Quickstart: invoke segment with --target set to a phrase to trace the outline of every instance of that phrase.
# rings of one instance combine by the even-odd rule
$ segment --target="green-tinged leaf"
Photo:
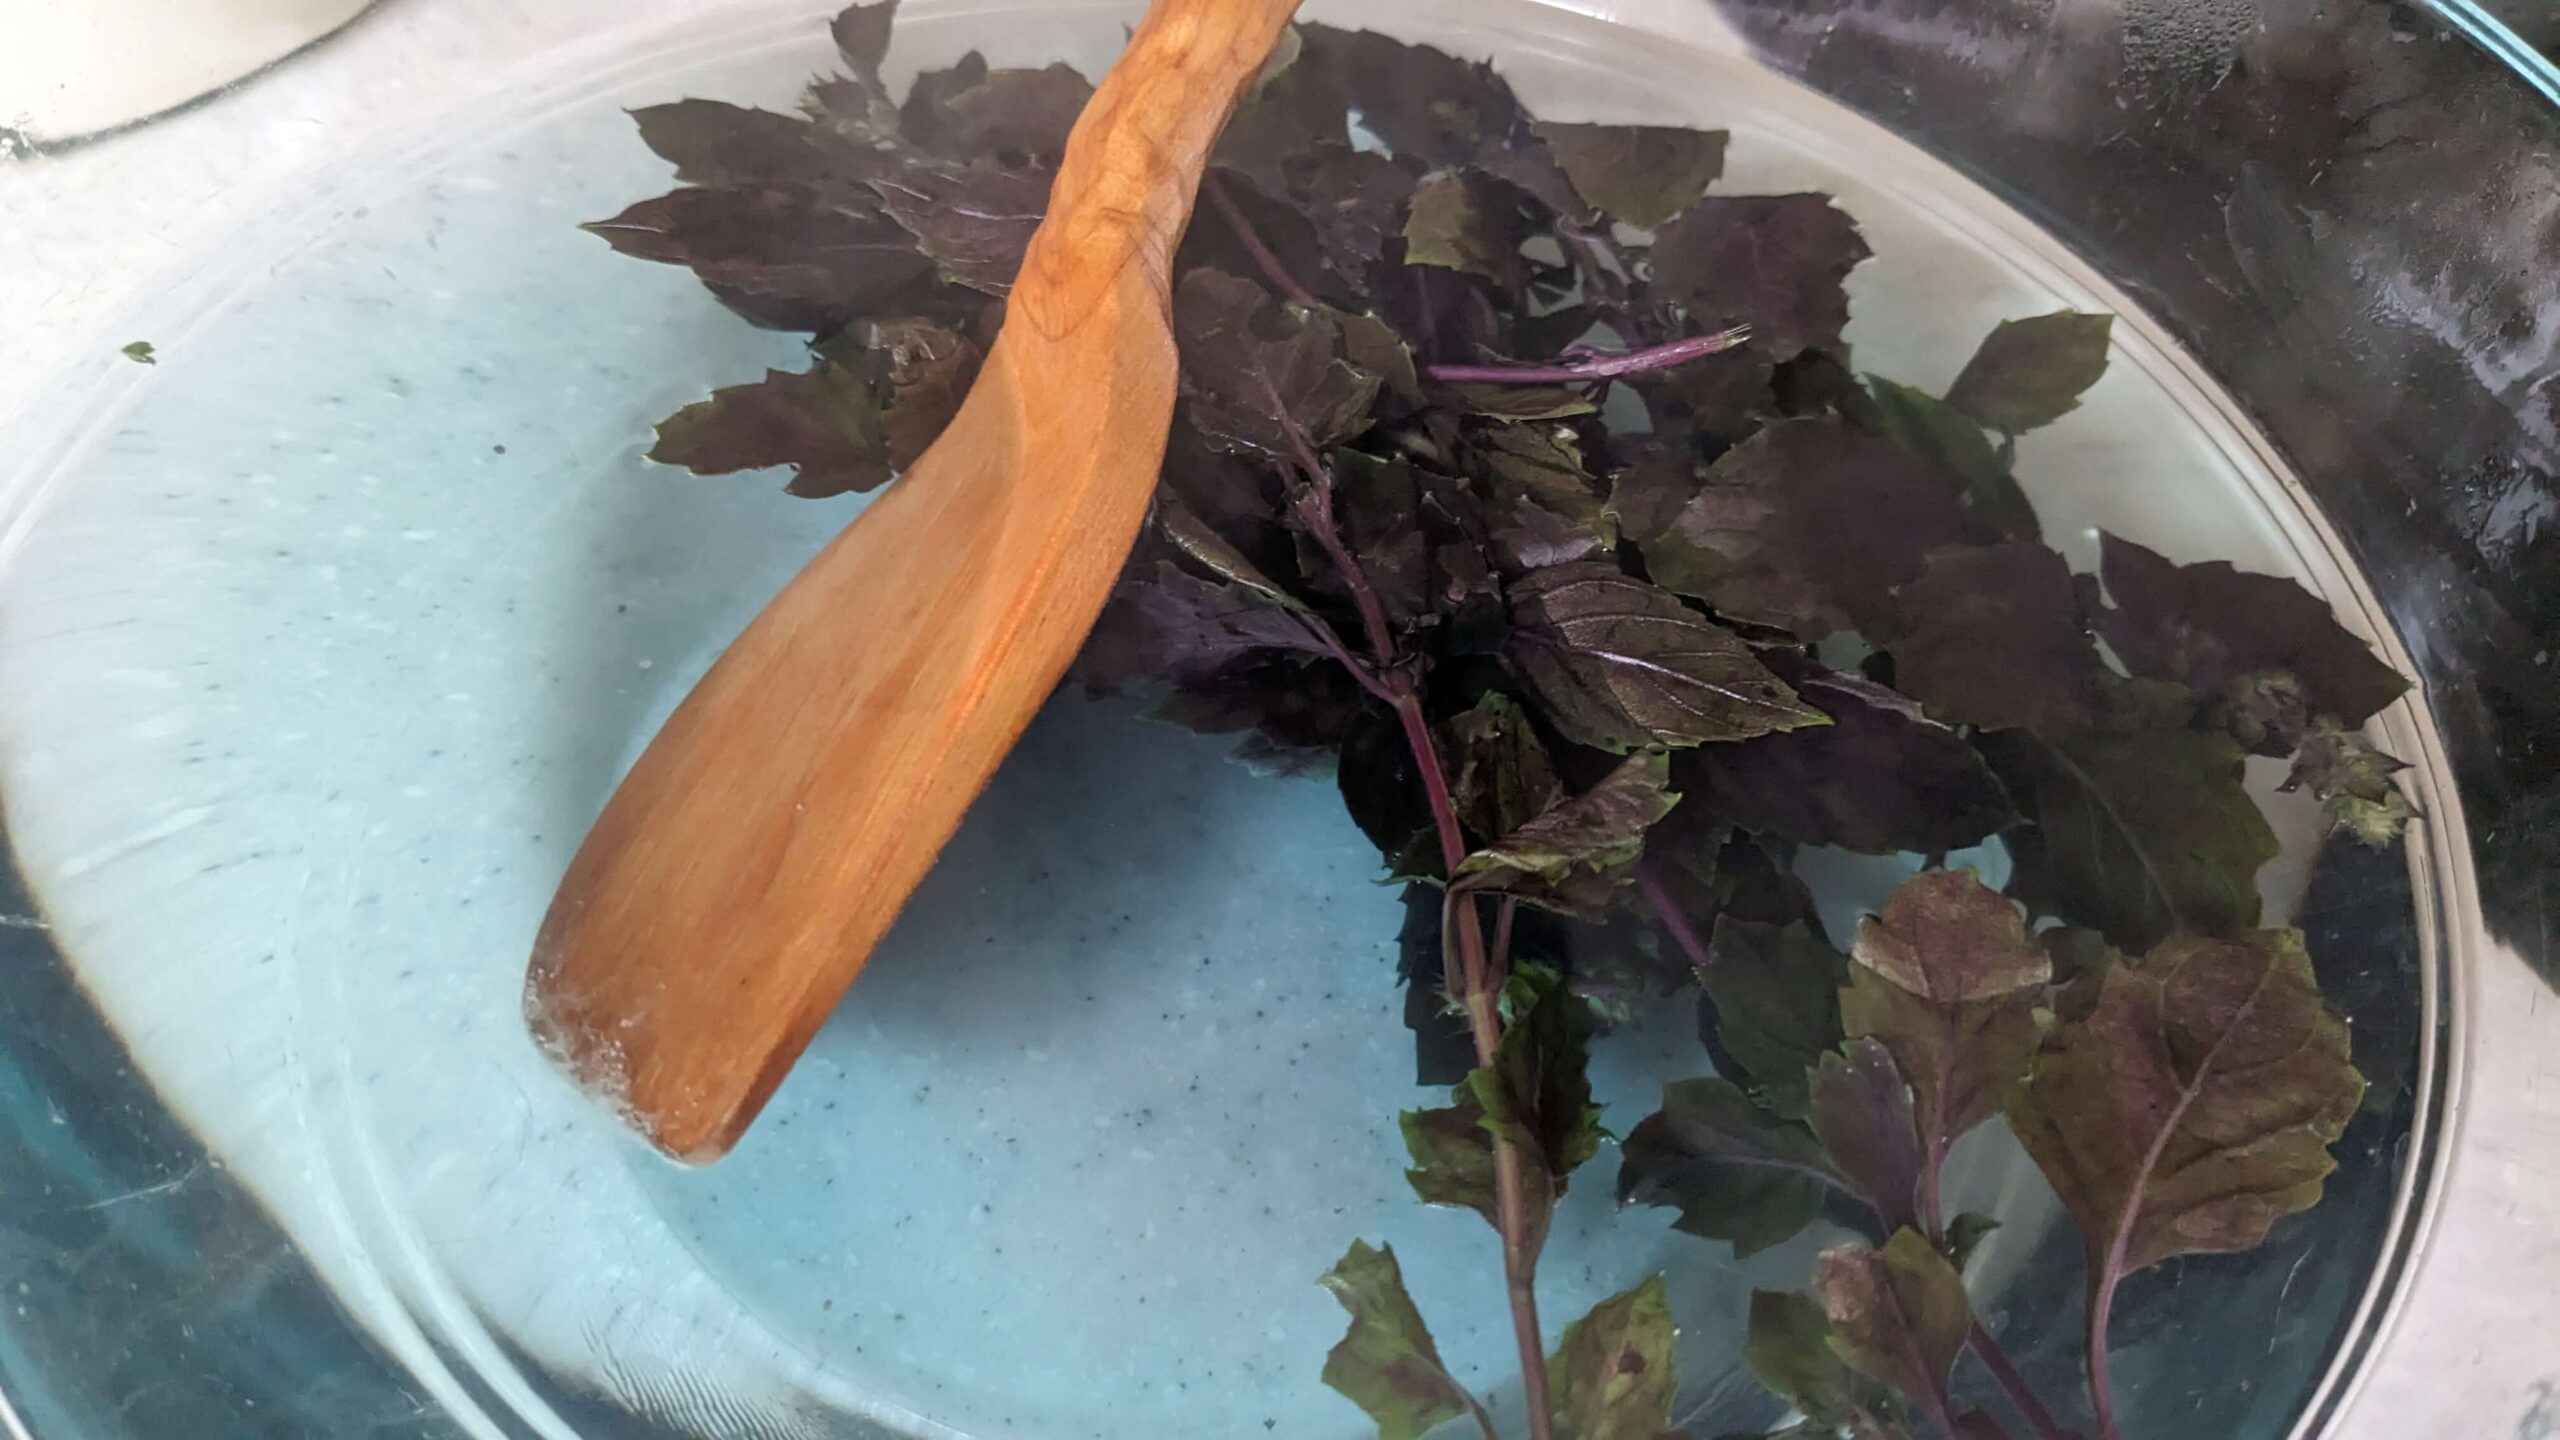
[[[1485,1124],[1485,1113],[1464,1084],[1455,1091],[1455,1105],[1402,1112],[1400,1123],[1411,1164],[1406,1177],[1417,1196],[1426,1203],[1474,1210],[1492,1227],[1500,1229],[1492,1136]],[[1528,1249],[1533,1255],[1543,1243],[1554,1196],[1549,1187],[1534,1184],[1526,1189]]]
[[[1718,915],[1710,942],[1710,963],[1698,968],[1697,978],[1713,1008],[1717,1037],[1724,1052],[1747,1077],[1763,1105],[1784,1118],[1804,1117],[1813,1067],[1841,1038],[1837,993],[1844,967],[1842,957],[1802,922],[1779,925],[1755,923],[1727,913]]]
[[[813,498],[876,488],[919,457],[948,423],[975,374],[981,357],[974,343],[930,321],[861,322],[829,346],[814,370],[800,373],[769,371],[761,382],[724,388],[661,422],[650,458],[709,475],[788,464],[796,470],[790,492]]]
[[[1923,573],[1902,588],[1897,626],[1880,636],[1894,657],[1896,687],[1919,701],[1938,720],[1993,730],[2022,727],[2046,732],[2084,722],[2101,665],[2077,618],[2072,575],[2058,554],[2035,541],[2013,541],[1984,547],[1943,550],[1929,556]]]
[[[1831,717],[1832,724],[1695,749],[1675,757],[1674,782],[1743,829],[1803,844],[1833,846],[1873,854],[1939,854],[1973,845],[2020,820],[2004,788],[1975,748],[1950,728],[1928,718],[1907,698],[1852,672],[1826,670],[1787,650],[1762,651],[1761,662],[1793,688],[1801,701]]]
[[[1911,1090],[1919,1137],[1929,1156],[1942,1157],[1952,1142],[2000,1110],[2009,1088],[2025,1070],[2039,1037],[2035,1006],[2050,975],[2050,958],[2029,940],[2017,904],[1984,886],[1968,871],[1931,871],[1914,876],[1891,895],[1881,914],[1863,922],[1852,948],[1852,980],[1842,993],[1843,1025],[1851,1037],[1873,1037],[1888,1051]]]
[[[2040,532],[2037,516],[2002,452],[1992,444],[1978,421],[1940,399],[1871,373],[1864,378],[1887,436],[1945,472],[1959,488],[1960,504],[1979,527],[2002,539],[2032,539]]]
[[[1459,409],[1468,414],[1499,420],[1523,422],[1567,419],[1596,413],[1600,406],[1586,394],[1561,386],[1464,383],[1443,387]]]
[[[1589,790],[1563,799],[1464,859],[1453,878],[1458,890],[1499,892],[1541,907],[1591,920],[1602,919],[1643,849],[1645,831],[1670,810],[1679,798],[1667,789],[1668,759],[1661,751],[1645,751],[1630,757]]]
[[[1587,472],[1578,438],[1568,426],[1530,423],[1502,423],[1484,427],[1476,438],[1484,469],[1498,497],[1507,502],[1528,501],[1589,533],[1603,549],[1615,545],[1616,526],[1606,512],[1605,500]]]
[[[1678,1392],[1674,1327],[1664,1280],[1657,1274],[1630,1290],[1603,1301],[1567,1328],[1549,1361],[1555,1440],[1664,1440],[1670,1425],[1670,1410]]]
[[[1947,403],[1993,429],[2016,435],[2049,424],[2077,407],[2080,396],[2098,380],[2106,368],[2112,315],[2063,312],[2001,323],[1987,336],[1947,393]]]
[[[1053,173],[1045,169],[1000,167],[982,161],[962,166],[910,166],[870,182],[883,211],[913,238],[914,247],[932,260],[939,274],[951,282],[995,297],[1009,294],[1031,239],[1045,213]]]
[[[1520,245],[1526,234],[1516,189],[1475,169],[1435,171],[1423,177],[1414,189],[1402,231],[1407,264],[1435,266],[1479,276],[1508,290],[1518,287],[1526,275]]]
[[[2110,968],[2091,1012],[2061,1026],[2010,1103],[2011,1125],[2084,1231],[2093,1288],[2179,1255],[2244,1251],[2260,1243],[2273,1221],[2314,1204],[2333,1163],[2328,1151],[2358,1107],[2364,1083],[2351,1064],[2349,1027],[2322,1000],[2299,931],[2259,930],[2222,939],[2172,936],[2142,960]]]
[[[1381,379],[1342,358],[1340,329],[1330,312],[1280,304],[1253,282],[1202,267],[1185,274],[1176,290],[1174,314],[1189,419],[1207,439],[1230,451],[1274,458],[1295,458],[1298,435],[1319,455],[1364,427]]]
[[[1661,1109],[1638,1124],[1623,1141],[1619,1201],[1678,1208],[1677,1229],[1709,1239],[1730,1241],[1741,1258],[1791,1239],[1818,1215],[1827,1193],[1845,1186],[1810,1130],[1761,1111],[1740,1088],[1722,1079],[1692,1079],[1666,1085]]]
[[[1954,1267],[1917,1232],[1908,1228],[1898,1231],[1885,1247],[1845,1246],[1825,1251],[1818,1259],[1813,1287],[1831,1327],[1830,1343],[1835,1353],[1856,1371],[1885,1384],[1932,1416],[1946,1415],[1948,1377],[1971,1332],[1971,1309],[1962,1281]]]
[[[139,364],[150,365],[156,364],[156,352],[153,342],[138,340],[120,347],[119,353],[129,360]]]
[[[1626,224],[1651,230],[1694,203],[1722,173],[1728,133],[1680,127],[1539,122],[1533,127],[1580,196],[1593,207]]]
[[[1698,480],[1698,488],[1663,529],[1629,529],[1655,579],[1672,590],[1706,601],[1725,617],[1786,629],[1809,641],[1849,628],[1873,631],[1892,610],[1891,590],[1920,576],[1930,550],[1960,542],[1964,524],[1952,492],[1904,449],[1833,419],[1800,419],[1775,422],[1720,457]],[[1623,517],[1633,509],[1659,514],[1660,503],[1624,495],[1615,501]]]
[[[1746,1362],[1761,1385],[1802,1412],[1827,1440],[1855,1422],[1861,1413],[1876,1414],[1890,1403],[1871,1382],[1850,1368],[1831,1347],[1831,1325],[1821,1306],[1806,1296],[1790,1292],[1756,1291],[1751,1298],[1744,1350]]]
[[[1822,194],[1704,198],[1661,225],[1649,253],[1659,293],[1680,303],[1703,330],[1748,324],[1753,348],[1776,360],[1788,360],[1808,349],[1836,347],[1847,318],[1844,277],[1871,253],[1852,219]]]
[[[1202,578],[1166,560],[1150,570],[1136,569],[1124,576],[1078,660],[1079,674],[1098,689],[1115,690],[1150,680],[1196,681],[1245,660],[1289,654],[1320,655],[1326,651],[1298,616],[1241,585]]]
[[[2328,605],[2287,577],[2242,572],[2224,561],[2180,566],[2142,546],[2109,534],[2102,539],[2101,573],[2113,608],[2098,616],[2101,632],[2134,673],[2182,681],[2202,695],[2219,695],[2234,681],[2255,672],[2282,670],[2298,678],[2309,711],[2336,714],[2345,725],[2360,726],[2407,691],[2410,682],[2377,658],[2368,646],[2340,624]]]
[[[703,99],[687,99],[631,111],[646,146],[675,165],[677,179],[690,185],[715,186],[779,182],[812,183],[834,176],[856,181],[887,160],[863,164],[863,153],[822,145],[819,127],[804,118]]]
[[[1532,1190],[1543,1170],[1551,1196],[1562,1196],[1569,1176],[1596,1153],[1606,1133],[1598,1123],[1602,1108],[1593,1103],[1587,1072],[1588,1028],[1573,997],[1553,974],[1522,965],[1511,978],[1514,1012],[1504,1028],[1493,1065],[1470,1072],[1464,1086],[1482,1111],[1486,1131],[1518,1147],[1529,1167]]]
[[[1322,1377],[1325,1384],[1358,1405],[1378,1427],[1379,1440],[1420,1440],[1438,1425],[1476,1409],[1476,1402],[1449,1372],[1426,1325],[1407,1290],[1391,1247],[1374,1247],[1357,1240],[1321,1283],[1351,1315],[1349,1330],[1329,1353]]]
[[[2007,835],[2016,868],[2010,889],[2037,911],[2097,930],[2122,949],[2139,952],[2178,928],[2210,933],[2248,928],[2260,914],[2256,872],[2279,851],[2276,837],[2242,783],[2244,753],[2226,734],[2190,729],[2181,721],[2189,706],[2184,687],[2135,681],[2113,688],[2102,725],[2032,737],[2012,732],[1986,738],[1986,751],[2031,825]]]
[[[1842,1052],[1824,1056],[1812,1081],[1808,1121],[1846,1181],[1871,1203],[1888,1228],[1919,1223],[1919,1197],[1924,1169],[1932,1161],[1923,1149],[1913,1093],[1891,1051],[1873,1036],[1851,1039]]]
[[[1960,1213],[1948,1222],[1946,1232],[1946,1248],[1951,1263],[1961,1272],[1965,1270],[1983,1242],[1994,1232],[2001,1228],[2001,1222],[1983,1213],[1969,1211]]]
[[[1449,789],[1466,831],[1483,842],[1510,835],[1559,803],[1564,797],[1563,787],[1529,717],[1516,703],[1499,692],[1488,692],[1476,705],[1449,720],[1444,726],[1447,742],[1443,759],[1450,772]]]
[[[1557,729],[1575,742],[1621,753],[1655,743],[1676,746],[1728,740],[1826,722],[1763,667],[1740,638],[1685,607],[1673,595],[1602,562],[1582,562],[1536,571],[1511,587],[1513,634],[1505,654]]]
[[[2386,848],[2399,837],[2415,809],[2390,778],[2408,765],[2374,746],[2361,730],[2347,728],[2333,716],[2323,715],[2310,722],[2283,790],[2311,789],[2335,827],[2373,849]]]
[[[1214,577],[1228,581],[1281,608],[1305,611],[1305,603],[1281,587],[1224,537],[1205,523],[1178,494],[1167,488],[1158,492],[1155,515],[1157,529],[1181,554]]]

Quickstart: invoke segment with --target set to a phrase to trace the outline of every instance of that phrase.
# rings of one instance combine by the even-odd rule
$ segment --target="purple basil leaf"
[[[1846,1180],[1872,1204],[1888,1230],[1918,1224],[1921,1180],[1928,1160],[1920,1140],[1912,1092],[1890,1050],[1873,1036],[1851,1040],[1842,1052],[1823,1057],[1811,1083],[1808,1122]]]
[[[640,258],[690,267],[710,287],[751,300],[811,304],[847,314],[889,313],[930,268],[908,233],[881,216],[868,191],[836,193],[803,186],[752,184],[742,186],[684,189],[631,206],[616,217],[584,226],[619,251]]]
[[[1677,746],[1736,739],[1825,722],[1762,666],[1739,637],[1681,605],[1672,595],[1601,562],[1582,562],[1533,572],[1510,589],[1515,630],[1506,655],[1558,730],[1577,743],[1621,753],[1653,743]]]
[[[1830,1345],[1855,1370],[1889,1386],[1932,1417],[1947,1417],[1949,1375],[1971,1332],[1972,1313],[1962,1280],[1949,1262],[1916,1231],[1903,1228],[1882,1249],[1848,1245],[1823,1252],[1818,1261],[1814,1287],[1831,1327]]]
[[[1298,436],[1319,454],[1364,428],[1381,382],[1377,374],[1359,368],[1343,357],[1342,331],[1334,312],[1282,305],[1255,283],[1205,267],[1186,273],[1175,292],[1174,321],[1182,357],[1182,380],[1190,422],[1212,443],[1232,452],[1286,460],[1296,457]]]
[[[1630,1290],[1603,1301],[1566,1328],[1548,1365],[1553,1388],[1554,1434],[1561,1440],[1673,1440],[1670,1412],[1679,1392],[1674,1324],[1663,1278],[1657,1273]]]
[[[1442,1423],[1471,1412],[1477,1403],[1451,1374],[1407,1289],[1392,1249],[1357,1241],[1320,1281],[1352,1317],[1349,1329],[1328,1355],[1322,1377],[1325,1384],[1358,1405],[1376,1425],[1380,1440],[1420,1440]]]
[[[1804,923],[1766,924],[1719,913],[1710,940],[1710,963],[1697,968],[1697,978],[1713,1008],[1717,1039],[1724,1054],[1749,1080],[1761,1104],[1779,1116],[1800,1120],[1806,1113],[1811,1075],[1818,1061],[1842,1039],[1837,996],[1845,969],[1843,958]]]
[[[1838,630],[1873,628],[1893,611],[1892,588],[1921,576],[1929,551],[1961,540],[1964,524],[1954,496],[1923,463],[1890,442],[1827,418],[1772,423],[1693,478],[1690,496],[1658,531],[1629,530],[1657,582],[1704,601],[1728,618],[1770,625],[1814,641]],[[1621,516],[1659,517],[1671,500],[1635,491],[1636,484],[1679,486],[1682,477],[1647,469],[1624,476],[1612,504]]]
[[[2366,644],[2342,627],[2326,604],[2289,578],[2241,571],[2224,561],[2180,566],[2146,548],[2109,534],[2104,537],[2101,572],[2114,609],[2100,613],[2100,630],[2135,673],[2183,681],[2201,693],[2216,694],[2250,672],[2285,670],[2298,677],[2311,710],[2334,714],[2350,725],[2360,725],[2408,691],[2409,681],[2380,661]]]
[[[1751,326],[1751,346],[1774,359],[1787,360],[1806,350],[1836,346],[1848,316],[1844,277],[1871,253],[1852,219],[1822,194],[1704,198],[1661,226],[1650,251],[1656,288],[1682,305],[1702,330],[1739,324]]]
[[[1507,85],[1488,63],[1466,61],[1431,47],[1406,44],[1370,31],[1351,31],[1313,24],[1302,26],[1306,46],[1296,66],[1319,66],[1338,76],[1351,107],[1359,112],[1363,125],[1397,154],[1437,166],[1463,164],[1510,136],[1524,122],[1523,112]]]
[[[1668,760],[1661,751],[1634,754],[1588,791],[1562,798],[1465,858],[1453,877],[1457,889],[1505,894],[1545,909],[1595,922],[1606,916],[1643,850],[1646,831],[1670,811],[1679,798],[1667,789]]]
[[[2072,576],[2059,555],[2035,541],[2013,541],[1985,547],[1943,550],[1928,557],[1924,573],[1901,588],[1898,625],[1879,637],[1895,659],[1895,688],[1915,698],[1938,720],[1990,730],[2025,728],[2049,733],[2086,722],[2090,690],[2101,668],[2089,637],[2079,624]]]
[[[859,179],[855,155],[820,147],[817,128],[807,119],[702,99],[685,100],[640,108],[631,112],[649,149],[676,165],[677,179],[688,184],[710,186],[767,183],[813,183],[832,177]]]
[[[1165,560],[1149,571],[1125,575],[1077,662],[1079,675],[1097,688],[1114,689],[1161,677],[1181,684],[1201,680],[1236,662],[1279,654],[1323,655],[1323,647],[1296,615],[1240,585],[1203,579]]]
[[[1909,699],[1853,673],[1824,670],[1784,651],[1763,653],[1763,663],[1793,687],[1802,701],[1832,717],[1833,724],[1684,752],[1675,766],[1675,779],[1741,828],[1811,845],[1827,845],[1873,854],[1904,852],[1939,854],[1972,845],[2020,820],[2005,790],[1976,750],[1950,728],[1929,719]]]
[[[1679,127],[1538,122],[1533,128],[1584,201],[1621,222],[1648,230],[1661,225],[1697,201],[1722,172],[1728,139],[1726,132]]]
[[[871,183],[881,208],[949,281],[999,298],[1009,292],[1032,236],[1045,212],[1053,174],[1043,169],[1006,169],[981,160],[963,167],[914,165]]]

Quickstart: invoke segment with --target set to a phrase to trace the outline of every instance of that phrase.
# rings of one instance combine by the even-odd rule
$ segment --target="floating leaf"
[[[1350,364],[1340,353],[1341,335],[1329,313],[1279,304],[1255,283],[1202,267],[1185,274],[1176,291],[1174,313],[1189,418],[1204,436],[1229,451],[1279,458],[1296,456],[1293,428],[1319,454],[1363,427],[1380,378]]]
[[[1459,890],[1499,892],[1554,911],[1596,921],[1603,917],[1643,849],[1645,831],[1671,809],[1678,797],[1667,789],[1668,759],[1660,750],[1633,754],[1588,791],[1565,798],[1468,857],[1459,866],[1452,881]]]
[[[1824,1055],[1812,1081],[1808,1120],[1845,1180],[1873,1204],[1887,1228],[1918,1224],[1923,1171],[1932,1161],[1922,1147],[1913,1093],[1890,1049],[1871,1035],[1849,1041],[1841,1053]]]
[[[1751,1298],[1744,1350],[1747,1365],[1763,1386],[1801,1411],[1826,1440],[1865,1417],[1874,1417],[1891,1403],[1871,1382],[1850,1368],[1831,1347],[1831,1325],[1821,1306],[1805,1296],[1789,1292],[1755,1291]]]
[[[2100,627],[2110,644],[2136,673],[2183,681],[2202,694],[2216,694],[2249,673],[2282,669],[2298,677],[2311,711],[2332,713],[2349,726],[2361,725],[2405,693],[2410,684],[2339,623],[2328,606],[2289,578],[2241,571],[2224,561],[2179,566],[2154,551],[2112,535],[2103,536],[2101,571],[2113,609],[2100,614]]]
[[[1709,1239],[1731,1241],[1738,1257],[1746,1257],[1792,1238],[1820,1213],[1826,1193],[1845,1186],[1810,1130],[1760,1110],[1740,1088],[1722,1079],[1692,1079],[1666,1085],[1660,1110],[1640,1122],[1623,1140],[1619,1201],[1678,1208],[1677,1229]]]
[[[1506,655],[1558,729],[1575,742],[1622,753],[1649,744],[1686,745],[1735,739],[1824,722],[1760,664],[1740,638],[1683,606],[1670,594],[1603,563],[1583,562],[1535,571],[1511,588],[1514,633]]]
[[[1556,1440],[1664,1440],[1669,1432],[1671,1407],[1678,1393],[1674,1327],[1663,1279],[1656,1274],[1632,1289],[1599,1303],[1584,1317],[1568,1325],[1548,1365],[1553,1393],[1552,1411]]]
[[[1723,171],[1727,132],[1680,127],[1539,122],[1533,128],[1581,197],[1593,207],[1629,225],[1650,229],[1662,224],[1698,200]]]
[[[1749,1079],[1761,1102],[1774,1113],[1791,1119],[1804,1117],[1813,1067],[1841,1038],[1837,993],[1843,970],[1842,957],[1802,922],[1777,925],[1746,921],[1728,913],[1717,916],[1710,943],[1710,963],[1698,968],[1697,978],[1714,1010],[1716,1033],[1723,1051]]]
[[[1919,577],[1930,550],[1961,541],[1964,523],[1953,496],[1917,458],[1890,442],[1827,418],[1772,423],[1716,461],[1698,478],[1697,489],[1661,530],[1629,529],[1657,582],[1705,601],[1727,618],[1784,628],[1808,640],[1841,630],[1871,629],[1892,610],[1892,588]],[[1626,494],[1612,500],[1622,516],[1633,510],[1661,514],[1662,501]]]
[[[1092,85],[1073,67],[1059,62],[1036,69],[989,69],[974,52],[952,69],[919,76],[900,115],[907,140],[932,153],[959,160],[993,157],[1055,165],[1062,157],[1069,131],[1094,91]]]
[[[1990,428],[2015,435],[2047,425],[2077,407],[2080,397],[2105,371],[2113,316],[2064,311],[2028,319],[2001,322],[1981,344],[1947,393],[1947,403]]]
[[[828,348],[827,355],[808,373],[769,371],[763,381],[718,390],[708,399],[685,407],[660,424],[650,459],[710,475],[786,464],[796,470],[790,493],[815,498],[875,488],[916,460],[955,414],[980,361],[979,351],[965,339],[929,321],[862,322]]]
[[[2019,821],[2005,789],[1975,749],[1953,730],[1928,718],[1908,698],[1853,673],[1824,670],[1785,651],[1762,653],[1762,662],[1795,690],[1801,701],[1829,716],[1834,723],[1683,752],[1674,765],[1675,782],[1744,829],[1811,845],[1829,845],[1875,855],[1908,851],[1930,856],[1972,845]]]
[[[989,295],[1006,296],[1018,274],[1032,236],[1045,214],[1053,173],[1044,169],[1013,169],[981,162],[963,166],[937,167],[913,166],[871,183],[883,210],[914,238],[914,245],[952,282]]]
[[[2242,784],[2243,751],[2227,734],[2189,729],[2181,721],[2189,706],[2184,687],[2134,681],[2118,688],[2101,725],[2031,737],[2013,732],[1986,738],[1986,751],[2031,825],[2006,837],[2017,868],[2010,889],[2036,909],[2094,929],[2125,950],[2140,951],[2179,927],[2208,933],[2248,927],[2260,913],[2255,874],[2279,849],[2274,833]]]
[[[864,154],[821,145],[821,130],[805,118],[703,99],[690,99],[639,108],[631,112],[647,147],[676,166],[676,177],[686,184],[712,186],[781,182],[812,183],[834,176],[856,181],[889,162],[863,163]]]
[[[1943,550],[1927,558],[1925,573],[1904,587],[1898,601],[1903,620],[1885,641],[1895,660],[1895,684],[1940,720],[1992,730],[2021,727],[2044,731],[2082,723],[2100,665],[2077,619],[2073,579],[2060,556],[2036,541],[2015,541],[1985,547]]]
[[[583,226],[626,255],[690,267],[709,287],[746,301],[805,303],[827,313],[887,313],[929,267],[908,233],[879,214],[866,191],[857,199],[796,185],[747,184],[681,190],[633,205],[615,217]]]
[[[1894,891],[1881,913],[1863,922],[1852,948],[1852,980],[1842,994],[1843,1024],[1850,1037],[1874,1037],[1890,1055],[1913,1093],[1913,1109],[1929,1166],[1936,1165],[1951,1143],[2000,1110],[2008,1088],[2024,1073],[2039,1036],[2034,1008],[2050,975],[2050,958],[2029,940],[2017,905],[1961,870],[1921,872]],[[1876,1196],[1880,1204],[1896,1205],[1896,1196]]]
[[[2007,459],[1989,440],[1979,422],[1946,402],[1871,373],[1864,378],[1886,436],[1944,471],[1959,488],[1960,501],[1966,513],[1993,536],[2006,539],[2033,539],[2040,529],[2031,503],[2011,473]]]
[[[1831,1327],[1830,1345],[1855,1370],[1889,1386],[1932,1416],[1946,1417],[1948,1377],[1972,1330],[1971,1308],[1960,1277],[1950,1263],[1917,1232],[1908,1228],[1898,1231],[1885,1247],[1845,1246],[1823,1252],[1817,1263],[1814,1289]]]
[[[1309,24],[1301,27],[1306,45],[1297,67],[1322,66],[1339,77],[1363,126],[1395,152],[1437,166],[1461,165],[1508,137],[1522,124],[1523,114],[1508,85],[1489,64],[1464,60],[1433,47],[1407,44],[1376,33]]]
[[[1450,1373],[1406,1287],[1391,1247],[1374,1247],[1357,1240],[1321,1282],[1352,1317],[1348,1331],[1329,1353],[1322,1377],[1325,1384],[1358,1405],[1377,1424],[1380,1440],[1420,1440],[1441,1423],[1474,1411],[1478,1404]]]
[[[1822,194],[1704,198],[1661,226],[1649,254],[1659,292],[1679,302],[1703,330],[1748,324],[1751,346],[1772,358],[1786,360],[1808,349],[1836,346],[1848,317],[1844,277],[1871,253],[1852,219]]]

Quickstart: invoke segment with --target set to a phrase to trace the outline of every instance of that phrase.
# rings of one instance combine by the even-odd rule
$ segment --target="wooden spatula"
[[[1078,120],[995,344],[950,428],[900,480],[801,572],[731,645],[647,749],[576,854],[536,941],[525,1008],[537,1036],[587,1086],[609,1097],[664,1152],[696,1162],[726,1153],[794,1063],[1079,648],[1136,538],[1158,473],[1175,397],[1176,355],[1169,320],[1170,269],[1213,140],[1271,52],[1298,0],[1158,0]]]

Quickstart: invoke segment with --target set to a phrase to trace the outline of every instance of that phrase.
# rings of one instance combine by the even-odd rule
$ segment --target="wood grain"
[[[702,1162],[727,1152],[798,1058],[1081,645],[1135,539],[1157,478],[1175,396],[1176,358],[1169,320],[1170,265],[1214,137],[1265,61],[1298,0],[1158,0],[1078,121],[998,338],[973,389],[943,437],[780,593],[716,662],[626,777],[571,864],[535,943],[525,1008],[538,1040],[670,1156]]]

